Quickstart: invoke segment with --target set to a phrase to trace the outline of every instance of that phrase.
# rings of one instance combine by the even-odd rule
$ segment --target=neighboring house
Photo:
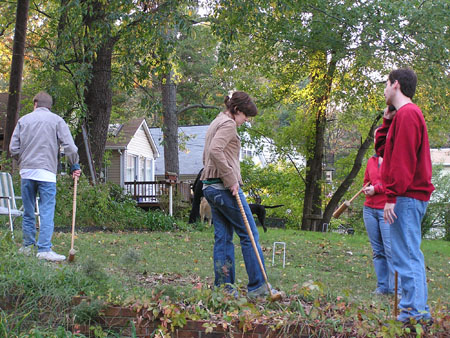
[[[179,181],[193,183],[198,173],[203,167],[203,152],[206,133],[209,125],[199,125],[197,126],[182,126],[178,128],[179,142]],[[156,143],[161,156],[156,159],[155,170],[155,176],[157,180],[162,180],[165,176],[164,153],[164,148],[162,143],[163,139],[161,128],[149,128],[152,135]],[[243,147],[241,149],[240,159],[242,160],[247,157],[251,157],[256,164],[266,165],[266,161],[262,155],[257,155],[255,149]]]
[[[443,167],[443,171],[444,171],[449,174],[450,174],[450,148],[442,148],[440,149],[432,149],[430,150],[431,154],[431,160],[433,165],[442,165]]]
[[[123,124],[110,124],[109,129],[109,134],[105,149],[111,151],[111,155],[105,171],[106,175],[105,180],[124,186],[124,182],[139,181],[155,181],[155,160],[160,156],[155,142],[150,132],[147,124],[144,118],[135,118]]]
[[[203,168],[202,157],[204,147],[206,132],[209,126],[207,125],[201,126],[184,126],[178,128],[179,142],[179,181],[193,183],[199,171]],[[155,174],[156,180],[163,180],[165,176],[164,149],[163,144],[163,134],[161,128],[149,128],[151,134],[156,143],[158,151],[161,155],[155,162]]]

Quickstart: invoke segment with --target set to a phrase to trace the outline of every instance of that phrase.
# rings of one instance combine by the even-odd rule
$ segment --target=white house
[[[139,181],[155,181],[155,162],[160,156],[158,149],[146,123],[145,118],[135,118],[123,124],[110,124],[109,129],[109,134],[105,149],[111,152],[109,163],[106,168],[106,180],[124,186],[124,182]]]

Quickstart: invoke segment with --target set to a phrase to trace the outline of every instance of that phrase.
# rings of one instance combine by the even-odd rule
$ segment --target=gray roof
[[[206,133],[209,125],[201,125],[199,126],[181,126],[178,128],[179,142],[179,163],[180,175],[197,175],[199,171],[203,168],[203,163],[202,159]],[[161,128],[149,128],[151,134],[155,142],[161,157],[156,159],[155,166],[155,175],[165,175],[164,158],[164,149],[162,143],[163,139]]]

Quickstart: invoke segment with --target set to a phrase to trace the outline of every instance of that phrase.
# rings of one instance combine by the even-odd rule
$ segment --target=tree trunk
[[[306,183],[302,222],[302,230],[315,230],[322,217],[321,204],[321,195],[322,189],[321,187],[322,173],[323,153],[326,122],[326,113],[324,111],[318,113],[315,124],[316,128],[315,131],[314,150],[313,148],[314,157],[307,160],[307,166]]]
[[[87,107],[86,124],[90,146],[92,154],[94,167],[97,177],[100,172],[102,167],[107,135],[110,119],[112,103],[111,74],[111,65],[113,48],[115,43],[115,39],[110,38],[102,44],[97,52],[97,56],[92,65],[92,79],[86,84],[85,99],[85,103]],[[89,168],[88,158],[81,133],[76,136],[76,143],[79,149],[80,161],[85,168]],[[86,175],[89,172],[85,170]]]
[[[328,224],[329,224],[331,218],[334,211],[338,206],[338,204],[353,182],[354,179],[357,175],[362,166],[362,162],[367,151],[373,144],[373,134],[376,127],[381,116],[379,114],[374,120],[372,124],[368,135],[365,141],[361,145],[358,151],[354,161],[353,166],[350,172],[338,188],[327,205],[324,212],[322,222]]]
[[[176,102],[176,86],[173,80],[173,72],[171,71],[162,78],[162,94],[163,116],[163,135],[164,155],[165,171],[175,173],[179,175],[178,141],[178,120]]]
[[[20,96],[22,81],[23,67],[26,36],[28,14],[29,4],[29,0],[18,0],[17,6],[15,32],[14,35],[13,50],[9,88],[9,93],[7,106],[6,121],[4,132],[3,149],[7,151],[7,156],[10,157],[9,149],[9,145],[19,116]]]
[[[322,69],[328,69],[325,74],[320,75],[320,69],[314,68],[313,76],[311,78],[311,88],[318,94],[313,102],[313,110],[317,112],[315,123],[315,128],[314,143],[310,146],[312,155],[307,161],[306,185],[303,209],[302,223],[301,230],[321,231],[322,227],[322,185],[321,187],[323,158],[325,139],[326,117],[326,109],[328,104],[336,63],[337,62],[333,56],[327,67],[326,62],[326,54],[318,53],[317,63],[313,62],[317,67],[324,66]]]

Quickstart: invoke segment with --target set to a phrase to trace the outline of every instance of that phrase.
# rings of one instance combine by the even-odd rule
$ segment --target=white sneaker
[[[44,259],[48,261],[63,261],[67,258],[63,255],[60,255],[51,250],[50,251],[37,253],[36,257],[39,259]]]

